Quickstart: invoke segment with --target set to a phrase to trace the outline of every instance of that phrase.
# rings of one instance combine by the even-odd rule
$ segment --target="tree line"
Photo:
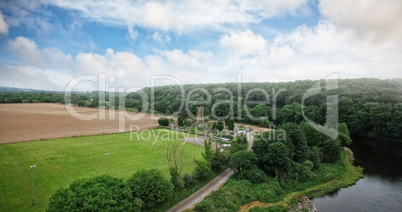
[[[105,108],[109,108],[109,103],[113,102],[115,108],[119,108],[121,102],[125,109],[136,111],[153,112],[163,115],[174,115],[186,119],[196,114],[197,107],[203,106],[206,120],[213,118],[212,113],[218,117],[232,117],[234,121],[266,127],[288,123],[298,124],[304,120],[302,110],[303,108],[304,115],[318,124],[324,125],[328,114],[327,103],[327,96],[338,95],[339,123],[345,122],[349,128],[351,136],[355,136],[398,140],[402,140],[402,79],[390,79],[384,80],[363,78],[365,79],[339,79],[338,88],[333,90],[326,90],[324,86],[321,92],[306,99],[302,106],[303,97],[307,90],[317,83],[325,84],[325,80],[307,80],[291,82],[269,83],[250,83],[196,84],[180,86],[174,85],[156,87],[152,89],[148,87],[133,93],[122,95],[95,91],[91,92],[73,92],[69,103],[74,105],[86,107],[98,107],[103,104]],[[7,90],[0,92],[0,103],[34,103],[39,102],[64,104],[64,93],[43,91],[39,92]],[[185,108],[182,104],[188,102],[188,114],[180,114]],[[104,95],[105,102],[99,102],[100,95]]]
[[[338,123],[346,123],[350,131],[351,136],[355,136],[375,138],[401,140],[402,136],[402,79],[390,79],[386,80],[374,79],[339,79],[338,88],[333,90],[327,90],[323,87],[321,93],[307,98],[302,106],[303,97],[307,90],[318,82],[325,86],[325,81],[310,80],[275,83],[242,83],[240,86],[236,83],[183,85],[184,95],[180,86],[171,85],[169,86],[155,87],[153,95],[154,112],[167,115],[178,115],[181,119],[192,118],[189,114],[180,113],[180,108],[183,96],[189,101],[194,102],[188,104],[189,113],[196,114],[196,109],[199,105],[204,107],[205,118],[212,118],[212,112],[219,117],[232,116],[234,121],[266,127],[277,126],[286,123],[300,124],[304,120],[302,108],[305,116],[320,125],[324,125],[331,109],[327,104],[327,96],[338,95],[338,106],[339,112]],[[130,94],[128,98],[133,99],[133,106],[140,110],[143,104],[140,93],[144,93],[151,97],[151,88],[145,88],[139,92]],[[147,99],[148,111],[150,112],[151,99]],[[245,104],[245,99],[252,103]],[[266,96],[267,92],[269,94],[268,102]],[[201,101],[202,105],[196,104]],[[265,101],[267,103],[256,103]]]

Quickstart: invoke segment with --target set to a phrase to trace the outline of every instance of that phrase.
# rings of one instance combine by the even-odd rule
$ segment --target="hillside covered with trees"
[[[126,109],[147,112],[154,112],[164,115],[178,115],[188,106],[190,114],[181,114],[182,118],[188,118],[195,114],[197,106],[203,106],[206,118],[214,119],[233,119],[234,121],[266,127],[276,126],[285,123],[293,123],[298,124],[304,120],[302,110],[303,109],[305,116],[318,124],[322,125],[326,122],[327,106],[327,96],[338,95],[339,123],[346,123],[352,136],[398,140],[402,140],[402,79],[389,79],[385,80],[373,79],[340,79],[337,89],[327,91],[324,86],[326,81],[308,80],[291,82],[269,83],[245,83],[197,84],[180,86],[174,85],[145,88],[134,93],[124,94],[115,94],[105,93],[105,103],[99,101],[99,97],[102,92],[73,92],[71,98],[71,103],[78,106],[93,107],[105,105],[107,109],[112,98],[116,109],[123,102]],[[0,94],[0,103],[34,103],[39,102],[64,104],[64,93],[29,90],[23,89],[18,90],[2,87]],[[321,92],[306,99],[302,106],[303,95],[318,82],[322,85]],[[120,101],[121,96],[125,97],[124,101]]]
[[[305,92],[319,81],[308,80],[303,81],[276,83],[242,83],[240,88],[237,83],[212,84],[184,85],[186,101],[200,102],[205,101],[210,104],[202,104],[206,116],[210,116],[213,111],[216,116],[232,118],[236,121],[266,127],[288,123],[300,124],[304,119],[302,113],[302,107],[306,117],[323,126],[326,121],[327,107],[327,95],[338,95],[339,123],[346,123],[352,136],[400,140],[402,139],[402,79],[381,80],[377,79],[346,79],[339,80],[337,89],[328,91],[323,88],[321,93],[307,98],[302,106],[302,100]],[[179,110],[183,95],[179,86],[163,86],[154,88],[154,109],[157,113],[169,115]],[[151,88],[146,88],[141,91],[127,95],[127,103],[132,103],[125,106],[131,106],[144,111],[140,93],[144,92],[151,98]],[[201,105],[188,103],[191,113],[195,114],[196,107]],[[270,96],[268,100],[265,95],[264,91]],[[255,102],[263,102],[267,103],[251,104]],[[324,81],[320,81],[321,85],[324,85]],[[152,103],[149,97],[148,104]],[[245,98],[249,103],[245,104]],[[229,108],[233,104],[233,109]]]

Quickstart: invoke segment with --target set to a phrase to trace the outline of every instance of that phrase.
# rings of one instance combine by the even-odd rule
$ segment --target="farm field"
[[[159,168],[168,177],[168,168],[164,161],[164,152],[168,142],[182,142],[185,134],[165,129],[155,129],[141,132],[88,136],[54,139],[6,144],[0,144],[0,211],[44,211],[52,194],[61,186],[67,186],[76,179],[98,176],[108,173],[113,176],[126,179],[138,170],[143,169]],[[184,142],[183,147],[190,161],[202,158],[203,147]],[[30,165],[37,165],[34,170],[35,186],[35,206],[31,206],[32,194],[32,172]],[[191,172],[196,164],[192,163],[183,171],[186,173]],[[130,134],[133,140],[130,141]],[[104,155],[109,152],[109,156]]]
[[[73,107],[78,114],[85,115],[97,115],[98,118],[91,120],[81,120],[74,117],[66,110],[66,105],[45,103],[35,103],[33,104],[0,104],[0,143],[9,143],[25,141],[47,139],[67,137],[87,135],[107,134],[119,132],[119,125],[123,125],[119,121],[119,115],[123,115],[126,113],[132,116],[140,115],[138,113],[113,110],[107,110],[95,108]],[[130,125],[140,126],[140,130],[151,129],[158,126],[157,120],[153,120],[149,114],[143,114],[144,116],[138,120],[121,119],[125,126],[121,129],[126,132],[130,131]],[[99,114],[105,114],[105,118],[101,120]],[[137,128],[132,129],[137,130]]]

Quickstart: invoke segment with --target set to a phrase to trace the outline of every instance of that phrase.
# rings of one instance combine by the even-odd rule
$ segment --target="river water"
[[[338,212],[351,211],[355,212],[364,211],[371,211],[402,212],[402,143],[379,141],[357,139],[355,138],[352,146],[350,147],[354,153],[355,160],[354,164],[364,168],[364,178],[360,179],[355,185],[345,188],[340,189],[332,193],[319,198],[313,199],[312,202],[321,212]]]

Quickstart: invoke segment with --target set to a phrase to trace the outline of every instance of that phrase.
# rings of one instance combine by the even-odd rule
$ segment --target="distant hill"
[[[43,92],[54,93],[58,93],[62,91],[55,91],[45,90],[41,90],[25,88],[20,88],[10,87],[0,86],[0,92]]]

